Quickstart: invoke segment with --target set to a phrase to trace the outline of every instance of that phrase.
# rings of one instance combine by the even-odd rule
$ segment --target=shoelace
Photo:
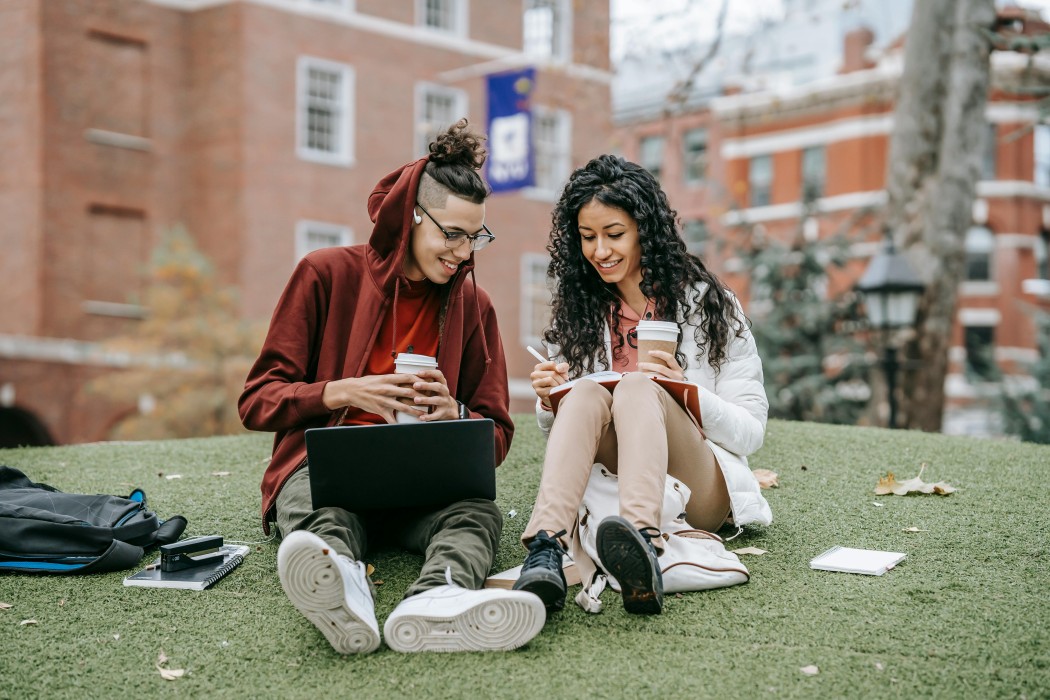
[[[639,532],[646,541],[646,542],[655,555],[658,557],[660,552],[653,543],[653,541],[661,539],[661,533],[659,529],[655,527],[648,527],[644,528],[640,528]]]
[[[523,569],[538,567],[556,570],[560,569],[562,565],[562,558],[564,551],[559,543],[558,538],[565,536],[567,531],[563,530],[551,537],[541,530],[529,545],[529,553],[523,565]]]

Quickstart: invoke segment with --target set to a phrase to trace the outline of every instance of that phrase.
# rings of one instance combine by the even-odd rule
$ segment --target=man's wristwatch
[[[459,413],[458,418],[461,419],[470,419],[470,413],[465,404],[457,400],[458,409]]]

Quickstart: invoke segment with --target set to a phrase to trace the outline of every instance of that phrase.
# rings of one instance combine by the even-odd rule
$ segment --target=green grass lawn
[[[1010,442],[774,421],[752,465],[780,473],[780,487],[766,492],[776,519],[771,527],[749,529],[729,547],[758,546],[768,554],[741,557],[753,574],[747,586],[668,597],[663,616],[627,616],[612,590],[603,593],[605,612],[593,617],[570,603],[526,648],[506,654],[402,655],[385,649],[364,657],[340,657],[284,597],[275,570],[276,541],[260,542],[258,483],[271,448],[268,434],[176,441],[0,450],[0,460],[64,491],[122,493],[141,485],[159,516],[186,515],[189,535],[213,534],[256,543],[243,565],[207,592],[122,587],[123,573],[80,577],[0,576],[0,638],[0,698],[187,697],[526,698],[815,697],[1050,698],[1050,488],[1050,448]],[[509,459],[499,470],[499,505],[507,517],[495,571],[519,564],[523,553],[517,541],[531,511],[544,444],[531,416],[522,415]],[[882,577],[812,571],[807,560],[835,544],[907,552],[907,560]],[[371,558],[378,586],[377,612],[381,625],[419,569],[420,557],[382,551]],[[949,496],[873,496],[876,479],[890,469],[901,478],[913,477],[925,461],[924,481],[947,481],[960,490]],[[168,668],[187,670],[178,680],[163,681],[155,665],[162,651]],[[799,670],[811,664],[820,672],[810,677]]]

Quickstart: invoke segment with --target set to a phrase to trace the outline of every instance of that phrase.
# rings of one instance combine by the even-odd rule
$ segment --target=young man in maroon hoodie
[[[363,564],[368,535],[382,536],[426,557],[419,576],[383,626],[388,646],[398,651],[510,650],[526,643],[543,627],[544,604],[534,594],[481,587],[495,559],[503,517],[492,501],[471,498],[433,511],[364,516],[338,508],[312,509],[304,431],[317,426],[394,423],[398,412],[412,412],[424,421],[485,417],[494,420],[496,464],[505,459],[513,435],[505,360],[494,308],[487,294],[473,282],[474,253],[495,239],[484,224],[486,188],[477,171],[486,157],[480,141],[463,120],[435,139],[428,156],[395,170],[380,181],[367,202],[374,228],[368,244],[324,249],[309,254],[298,264],[275,310],[267,337],[238,403],[242,422],[250,429],[276,432],[273,455],[262,480],[264,530],[274,521],[283,538],[278,553],[278,574],[288,598],[340,653],[369,653],[380,646],[372,589]],[[411,374],[395,374],[393,355],[401,352],[436,356],[439,368]]]

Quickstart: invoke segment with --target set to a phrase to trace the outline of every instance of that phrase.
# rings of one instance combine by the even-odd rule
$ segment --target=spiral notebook
[[[132,586],[187,589],[200,591],[206,589],[225,576],[242,562],[249,549],[248,545],[235,545],[225,544],[221,550],[225,555],[222,561],[175,571],[162,571],[160,567],[160,558],[148,566],[123,580],[124,586]]]

